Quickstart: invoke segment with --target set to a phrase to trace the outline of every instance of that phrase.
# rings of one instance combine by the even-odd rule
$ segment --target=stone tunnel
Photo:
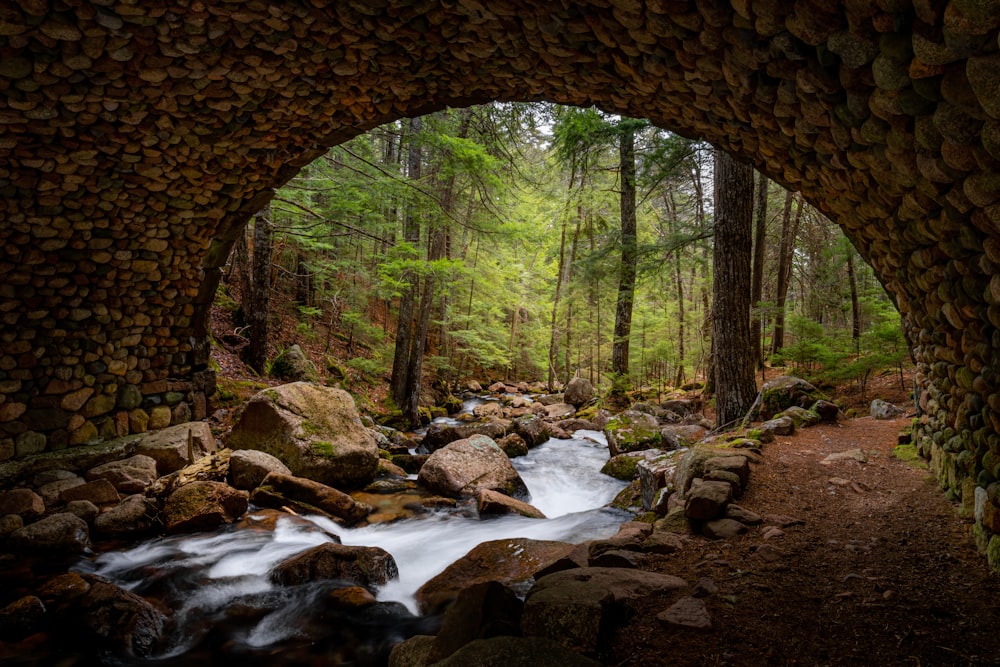
[[[976,520],[977,540],[1000,569],[1000,1],[991,0],[586,0],[7,0],[0,10],[0,460],[69,447],[205,417],[215,381],[208,364],[207,314],[229,249],[247,221],[297,170],[332,146],[393,119],[494,100],[545,100],[643,117],[685,136],[703,138],[748,161],[837,220],[897,302],[917,362],[920,408],[917,441],[941,482]]]

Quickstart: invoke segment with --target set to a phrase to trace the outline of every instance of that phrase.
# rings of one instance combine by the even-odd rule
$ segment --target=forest
[[[742,190],[720,179],[719,156],[709,144],[683,138],[644,121],[606,114],[596,109],[534,104],[497,103],[395,121],[333,148],[277,191],[269,206],[256,216],[234,248],[216,304],[232,312],[232,331],[215,331],[235,345],[248,366],[265,376],[275,355],[292,342],[307,343],[322,367],[356,395],[389,384],[383,409],[399,411],[417,421],[422,386],[452,386],[465,379],[543,382],[551,390],[575,376],[585,377],[602,393],[648,392],[661,395],[673,388],[713,385],[713,297],[736,292],[742,297],[735,320],[747,319],[746,349],[752,374],[769,365],[824,383],[854,383],[863,395],[871,374],[909,363],[908,348],[893,301],[837,226],[801,198],[746,166]],[[712,274],[721,191],[747,210],[744,239],[734,245],[742,267],[735,286]],[[282,340],[273,331],[282,311],[293,320],[294,340]],[[732,353],[725,347],[717,355],[726,363]]]

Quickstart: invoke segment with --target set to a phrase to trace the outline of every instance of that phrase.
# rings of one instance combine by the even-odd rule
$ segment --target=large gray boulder
[[[166,475],[181,469],[201,458],[216,451],[216,442],[209,426],[206,422],[188,422],[146,434],[137,443],[135,453],[147,456],[155,460],[159,476]]]
[[[579,377],[570,380],[564,391],[564,402],[572,405],[578,408],[590,401],[593,397],[593,387],[589,380]]]
[[[611,457],[622,453],[637,451],[653,448],[659,448],[662,442],[661,428],[655,416],[632,410],[628,410],[612,417],[604,427],[604,433],[607,439]]]
[[[320,580],[334,579],[364,586],[378,586],[398,577],[397,563],[389,553],[379,547],[349,546],[330,542],[322,544],[295,555],[275,566],[269,573],[271,580],[279,584],[289,586],[304,584]]]
[[[431,454],[420,470],[418,478],[419,482],[435,493],[451,497],[474,496],[482,489],[494,490],[516,498],[526,498],[528,494],[527,487],[505,453],[491,438],[479,434],[470,438],[453,442]]]
[[[263,390],[249,400],[226,442],[232,450],[249,449],[260,450],[277,457],[297,476],[312,479],[331,486],[361,487],[375,479],[378,461],[378,451],[374,438],[361,422],[353,398],[343,390],[302,382],[297,382]]]
[[[510,424],[503,421],[493,421],[485,423],[460,425],[431,424],[419,446],[418,452],[429,454],[455,441],[470,438],[475,435],[482,435],[497,440],[506,435]]]

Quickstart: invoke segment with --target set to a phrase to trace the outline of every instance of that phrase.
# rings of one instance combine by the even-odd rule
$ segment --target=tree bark
[[[264,374],[267,357],[272,240],[270,220],[271,207],[269,203],[256,214],[254,225],[252,267],[252,284],[250,290],[249,306],[246,313],[249,330],[249,344],[246,349],[245,362],[259,374]]]
[[[763,293],[763,277],[765,253],[766,224],[768,195],[768,178],[762,173],[758,173],[755,195],[756,201],[754,242],[753,247],[753,266],[751,296],[751,335],[753,339],[755,368],[759,370],[764,367],[762,327],[762,318],[760,312],[760,304]]]
[[[782,230],[779,251],[779,261],[777,281],[775,311],[775,323],[772,338],[772,353],[776,354],[782,349],[783,345],[786,302],[794,255],[795,239],[802,211],[802,200],[798,198],[796,215],[793,220],[791,213],[791,209],[793,198],[793,193],[789,191],[786,197],[782,220]]]
[[[632,314],[635,290],[637,263],[637,252],[635,169],[635,131],[631,125],[626,125],[620,137],[620,176],[621,184],[620,207],[622,252],[621,257],[614,337],[612,349],[612,369],[617,381],[625,381],[629,373],[629,350]]]
[[[857,282],[853,258],[853,248],[847,247],[847,275],[849,283],[852,309],[852,338],[855,344],[856,353],[860,352],[861,314]]]
[[[757,394],[754,372],[753,348],[749,329],[751,297],[750,281],[752,228],[753,172],[750,165],[739,163],[719,149],[715,152],[715,209],[713,273],[713,336],[716,376],[715,388],[717,427],[722,428],[739,421],[751,407]]]
[[[410,372],[409,363],[413,334],[413,312],[419,286],[417,277],[408,270],[402,277],[409,283],[409,288],[405,289],[400,299],[393,363],[390,381],[390,395],[395,405],[403,411],[407,408],[407,390]],[[410,144],[408,149],[407,166],[408,177],[412,180],[420,179],[422,154],[419,139],[422,122],[420,117],[410,119],[408,132]],[[420,224],[412,204],[408,209],[404,218],[403,235],[406,242],[414,247],[418,247],[420,238]]]

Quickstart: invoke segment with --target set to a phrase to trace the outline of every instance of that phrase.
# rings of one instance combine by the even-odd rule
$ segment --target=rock
[[[782,416],[763,422],[759,428],[762,434],[766,434],[770,436],[785,436],[792,435],[795,431],[795,424],[793,418],[786,416]]]
[[[655,526],[653,532],[641,543],[640,548],[643,552],[648,553],[667,555],[675,553],[683,548],[685,539],[677,533]]]
[[[668,626],[699,630],[711,630],[712,622],[705,602],[698,598],[686,596],[676,602],[664,611],[657,614],[657,619],[662,623]]]
[[[99,515],[93,522],[95,532],[107,535],[132,535],[145,533],[158,526],[157,517],[158,513],[156,505],[153,501],[140,494],[134,494],[125,498],[115,507]]]
[[[453,442],[469,438],[475,435],[484,435],[495,440],[502,437],[506,434],[509,425],[505,422],[498,421],[481,424],[456,425],[431,424],[418,448],[419,452],[429,454]]]
[[[163,511],[164,523],[168,533],[209,530],[235,521],[246,512],[248,505],[247,494],[220,482],[210,481],[196,481],[176,489],[166,500]]]
[[[451,497],[473,496],[481,489],[495,490],[515,498],[526,498],[528,494],[525,484],[504,453],[491,438],[477,435],[468,439],[456,441],[434,452],[420,469],[418,481],[432,492]]]
[[[230,456],[230,463],[229,474],[231,483],[235,488],[250,491],[258,487],[270,472],[291,476],[292,474],[288,467],[276,457],[263,451],[247,449],[233,451]]]
[[[0,538],[4,538],[25,525],[21,516],[16,514],[8,514],[0,516]]]
[[[45,605],[39,597],[32,595],[21,598],[0,609],[0,640],[17,642],[42,629],[42,624],[47,612]]]
[[[495,581],[488,581],[471,586],[461,591],[445,612],[442,625],[427,656],[427,665],[446,658],[474,640],[502,636],[515,636],[519,634],[523,603],[513,590]]]
[[[738,482],[740,489],[745,489],[749,482],[750,472],[749,461],[746,456],[735,455],[733,456],[719,456],[710,458],[705,461],[703,469],[703,475],[705,479],[712,479],[712,474],[719,471],[731,473],[737,477]]]
[[[263,507],[280,508],[287,506],[302,514],[320,514],[348,525],[355,523],[366,517],[373,510],[369,505],[357,502],[349,495],[329,486],[307,479],[274,472],[268,474],[251,495],[251,499],[254,504]]]
[[[92,468],[85,473],[85,479],[92,481],[100,479],[108,480],[119,493],[127,494],[142,493],[158,476],[157,461],[151,457],[139,454],[119,461],[109,462]]]
[[[664,453],[651,457],[647,457],[637,463],[637,468],[640,485],[643,509],[653,510],[659,495],[668,497],[675,491],[675,477],[684,456],[679,449],[671,452]]]
[[[144,657],[149,655],[161,637],[167,619],[146,600],[113,584],[94,578],[89,581],[91,587],[73,603],[71,610],[72,616],[93,635],[92,645],[118,655]]]
[[[327,601],[337,608],[346,611],[352,611],[362,609],[377,604],[377,600],[374,594],[367,589],[359,586],[348,586],[343,588],[339,588],[332,591],[327,595]]]
[[[663,441],[659,425],[655,417],[642,412],[632,411],[625,411],[611,418],[604,428],[604,433],[607,439],[611,456],[626,452],[632,452],[656,447]]]
[[[100,509],[92,502],[88,500],[76,500],[66,503],[65,511],[75,515],[91,525],[100,513]]]
[[[378,450],[371,433],[363,426],[352,397],[342,390],[300,382],[265,389],[251,398],[245,406],[227,441],[227,445],[234,450],[251,449],[263,451],[281,460],[295,476],[308,478],[332,486],[361,487],[373,480],[377,470]]]
[[[829,454],[819,462],[823,465],[830,465],[837,462],[844,461],[856,461],[860,463],[867,463],[867,455],[858,447],[853,449]]]
[[[692,595],[697,598],[708,597],[718,594],[719,588],[715,581],[707,577],[700,577],[692,592]]]
[[[106,479],[98,479],[93,481],[64,490],[61,494],[60,499],[67,503],[75,501],[89,501],[95,505],[117,504],[120,500],[119,494],[113,484]]]
[[[576,408],[570,404],[566,403],[557,403],[545,406],[545,414],[548,419],[557,420],[562,420],[570,418],[576,413]]]
[[[528,503],[518,500],[499,492],[487,489],[480,489],[477,495],[477,505],[479,514],[517,514],[530,518],[546,518],[542,512]]]
[[[697,521],[707,521],[721,516],[726,506],[732,500],[732,488],[730,484],[724,482],[695,480],[695,482],[688,491],[685,504],[685,515],[690,519]]]
[[[498,445],[509,458],[514,458],[518,456],[523,456],[528,454],[529,449],[527,444],[521,436],[515,433],[513,433],[496,441]]]
[[[793,406],[806,407],[813,404],[818,400],[827,398],[812,385],[803,379],[792,376],[783,376],[767,381],[761,388],[761,404],[759,415],[761,419],[766,420],[789,407]]]
[[[691,446],[699,441],[707,435],[708,429],[701,425],[697,424],[673,424],[661,427],[660,431],[664,444],[669,442],[672,449]]]
[[[607,551],[626,550],[638,551],[645,540],[650,536],[653,531],[652,525],[637,521],[630,521],[622,524],[617,533],[609,538],[591,541],[587,554],[592,558],[598,556]]]
[[[43,515],[45,511],[45,503],[42,497],[30,489],[26,488],[19,488],[4,492],[0,492],[0,516],[7,515],[16,515],[29,520]]]
[[[84,484],[86,480],[75,475],[74,477],[61,479],[47,483],[37,488],[37,492],[42,498],[46,507],[55,505],[61,502],[62,491]]]
[[[774,417],[777,418],[787,417],[791,418],[796,428],[801,428],[811,426],[820,422],[821,418],[819,414],[805,408],[797,406],[790,406]]]
[[[549,574],[537,580],[526,596],[521,628],[525,636],[544,637],[558,642],[568,649],[582,653],[596,653],[605,646],[611,632],[625,619],[627,605],[634,599],[652,595],[670,595],[687,588],[686,581],[673,576],[629,569],[588,567]]]
[[[216,442],[208,424],[204,422],[192,422],[177,425],[144,435],[137,443],[135,452],[149,457],[156,461],[158,473],[162,476],[179,470],[201,458],[216,451]]]
[[[433,646],[435,637],[426,635],[416,635],[392,647],[388,660],[388,667],[425,667],[429,665],[428,656]]]
[[[563,393],[556,393],[554,394],[546,394],[538,396],[534,399],[536,403],[546,407],[557,404],[565,403]]]
[[[588,559],[588,566],[593,567],[627,568],[631,569],[635,569],[639,568],[640,560],[640,555],[636,552],[622,549],[616,550],[604,551],[598,555]]]
[[[491,419],[503,417],[503,410],[501,404],[495,401],[486,401],[473,407],[473,415],[479,419],[486,421]]]
[[[432,613],[440,610],[457,597],[460,591],[475,584],[490,581],[496,581],[516,589],[556,562],[568,556],[574,550],[574,545],[551,541],[542,541],[524,538],[508,538],[479,544],[462,557],[446,567],[442,572],[422,585],[414,595],[422,613]]]
[[[748,530],[747,526],[737,520],[729,518],[721,518],[706,522],[702,529],[702,533],[708,537],[714,539],[729,539],[746,533]]]
[[[564,402],[578,408],[589,402],[593,397],[593,387],[589,380],[581,377],[577,377],[572,379],[566,386],[564,392]]]
[[[420,469],[429,457],[427,454],[418,454],[414,455],[406,454],[393,455],[392,459],[393,463],[397,465],[409,474],[418,474]]]
[[[384,585],[389,581],[398,577],[398,569],[394,559],[389,553],[379,547],[349,546],[333,543],[325,543],[302,552],[274,566],[268,576],[274,582],[288,587],[320,580],[341,580],[366,587]]]
[[[811,411],[819,415],[822,421],[836,422],[840,414],[840,408],[835,403],[825,400],[819,400],[809,408]]]
[[[659,407],[664,410],[672,412],[683,418],[688,416],[701,410],[701,405],[699,401],[687,399],[671,399],[660,402]]]
[[[286,350],[277,355],[271,363],[270,376],[289,382],[305,381],[310,382],[318,382],[320,378],[315,365],[308,359],[299,345],[293,344]]]
[[[745,525],[750,526],[754,526],[759,525],[763,522],[763,518],[758,514],[734,504],[730,504],[726,507],[725,514],[725,518],[736,520]]]
[[[87,552],[90,548],[89,529],[86,522],[75,515],[67,512],[51,515],[12,532],[9,537],[10,544],[15,550],[53,554],[73,554]]]
[[[603,429],[595,423],[595,422],[577,417],[559,421],[555,425],[564,431],[570,433],[580,430],[586,430],[599,431]]]
[[[549,437],[545,428],[546,425],[541,418],[536,415],[527,415],[513,419],[510,429],[513,433],[519,435],[524,441],[529,449],[540,445],[547,441]]]
[[[880,399],[874,399],[870,406],[870,414],[874,419],[885,420],[898,418],[905,414],[904,410],[892,404]]]
[[[475,640],[466,645],[444,660],[434,663],[435,667],[468,667],[473,665],[477,667],[597,667],[601,664],[567,649],[557,642],[543,638],[502,636],[488,639]]]

